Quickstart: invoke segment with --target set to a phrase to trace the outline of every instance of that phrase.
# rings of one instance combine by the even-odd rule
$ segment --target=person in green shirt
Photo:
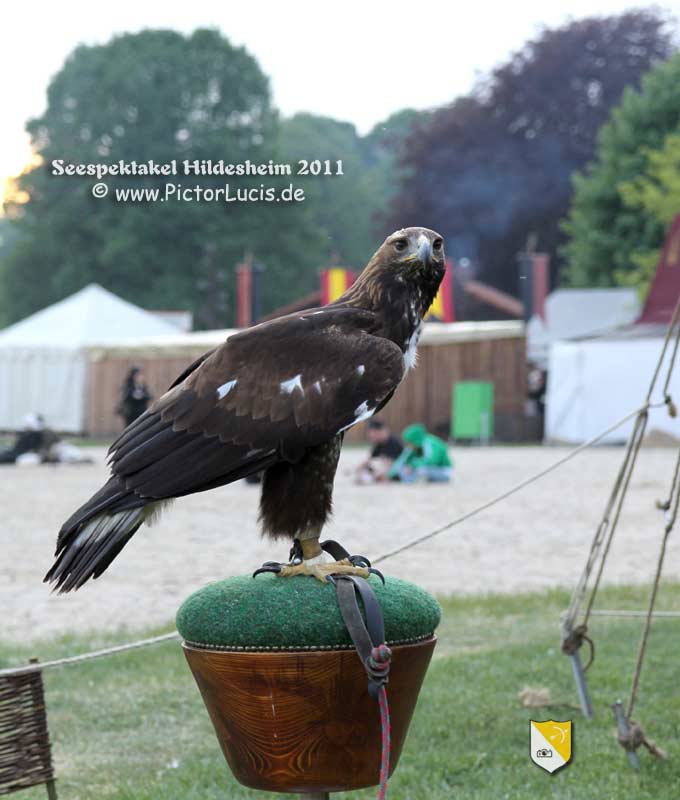
[[[431,482],[447,482],[451,480],[453,472],[453,464],[448,452],[447,443],[438,437],[428,432],[424,425],[418,423],[409,426],[402,432],[402,439],[405,446],[403,451],[399,458],[395,461],[388,474],[389,478],[406,482],[412,482],[421,479]]]

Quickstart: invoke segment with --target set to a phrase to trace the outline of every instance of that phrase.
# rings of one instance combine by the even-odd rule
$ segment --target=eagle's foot
[[[358,576],[366,579],[371,574],[376,574],[384,584],[384,577],[380,571],[372,567],[370,562],[365,556],[351,555],[338,543],[330,540],[320,543],[317,537],[302,539],[295,539],[289,555],[289,562],[285,564],[271,561],[266,563],[253,573],[253,577],[265,572],[272,572],[282,577],[291,577],[302,575],[313,577],[323,583],[334,582],[334,576]]]
[[[290,564],[282,565],[278,575],[282,577],[293,577],[299,575],[306,575],[315,578],[321,582],[325,583],[335,575],[356,575],[364,578],[368,578],[371,571],[370,567],[356,566],[351,563],[349,559],[320,563],[313,559],[294,564]]]

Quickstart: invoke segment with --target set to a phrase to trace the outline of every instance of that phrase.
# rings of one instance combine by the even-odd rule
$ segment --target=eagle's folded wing
[[[288,317],[236,334],[196,366],[183,381],[169,390],[111,446],[111,469],[128,490],[141,497],[157,499],[174,497],[219,486],[283,459],[296,462],[307,448],[324,442],[378,410],[389,398],[403,376],[403,354],[392,341],[369,334],[366,312],[337,309]]]

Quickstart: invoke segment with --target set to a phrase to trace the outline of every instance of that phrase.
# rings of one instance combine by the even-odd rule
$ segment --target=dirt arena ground
[[[205,583],[229,575],[249,572],[266,560],[286,558],[287,547],[261,541],[256,524],[259,489],[242,483],[178,501],[154,528],[142,527],[104,576],[73,595],[53,596],[41,580],[51,561],[56,533],[62,521],[101,484],[105,475],[104,448],[91,448],[96,464],[89,466],[0,468],[0,579],[1,639],[19,641],[76,631],[134,629],[169,623],[182,599]],[[512,592],[573,585],[583,566],[589,544],[623,455],[623,448],[599,448],[583,453],[557,471],[504,502],[423,545],[383,563],[384,572],[412,580],[437,593]],[[336,482],[335,516],[325,536],[338,539],[353,551],[373,557],[474,507],[559,458],[566,449],[545,447],[493,447],[455,449],[456,477],[451,485],[418,485],[354,486],[350,471],[365,456],[361,449],[345,449]],[[654,505],[667,492],[675,457],[673,448],[643,448],[606,575],[607,582],[648,582],[652,574],[664,518]],[[666,575],[680,579],[677,536],[667,557]]]

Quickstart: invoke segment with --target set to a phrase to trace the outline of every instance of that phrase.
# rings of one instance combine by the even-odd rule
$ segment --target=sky
[[[124,0],[104,4],[66,0],[53,4],[13,3],[4,9],[0,33],[0,180],[19,173],[31,158],[30,145],[24,127],[27,120],[45,110],[47,84],[76,45],[105,43],[114,34],[161,27],[187,32],[199,27],[216,27],[235,44],[243,45],[255,56],[271,81],[274,103],[286,115],[307,111],[353,122],[362,133],[400,108],[425,109],[444,104],[470,90],[476,79],[518,49],[543,26],[555,27],[571,18],[622,12],[636,3],[611,0],[516,0],[512,3],[473,2],[353,0],[331,3],[289,0],[280,3],[257,0],[210,2],[199,0],[178,4]],[[680,17],[680,0],[670,0],[660,5]]]

